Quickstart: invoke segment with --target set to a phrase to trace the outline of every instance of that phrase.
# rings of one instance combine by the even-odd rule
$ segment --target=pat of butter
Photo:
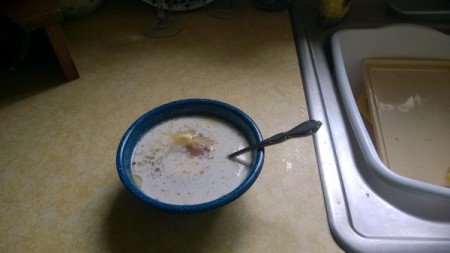
[[[190,133],[182,133],[180,134],[176,134],[172,136],[172,139],[174,143],[181,144],[186,144],[190,142],[194,137],[194,135]]]

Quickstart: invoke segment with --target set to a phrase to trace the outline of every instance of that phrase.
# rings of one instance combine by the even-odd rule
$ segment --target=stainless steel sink
[[[399,19],[387,13],[388,1],[353,1],[348,16],[337,26],[326,29],[319,26],[317,1],[293,1],[290,10],[293,29],[310,117],[322,121],[324,125],[314,138],[330,229],[336,241],[344,250],[352,252],[450,252],[450,199],[429,197],[402,190],[394,187],[378,177],[364,159],[360,145],[345,110],[333,69],[334,68],[330,50],[330,38],[336,31],[344,29],[378,27],[390,24],[403,23],[414,23],[431,27],[449,33],[450,23],[435,21],[415,21]]]

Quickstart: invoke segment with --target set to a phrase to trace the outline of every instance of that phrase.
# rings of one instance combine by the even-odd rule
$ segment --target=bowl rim
[[[225,205],[235,200],[247,191],[254,183],[262,170],[264,159],[264,148],[255,151],[255,156],[253,165],[247,178],[237,187],[230,192],[217,199],[212,200],[204,203],[184,205],[172,204],[159,201],[145,194],[134,184],[133,180],[127,172],[127,168],[126,161],[124,161],[124,154],[126,149],[126,145],[130,141],[130,137],[140,131],[139,126],[149,118],[161,115],[165,112],[178,108],[198,105],[218,107],[222,109],[230,112],[235,115],[249,127],[256,141],[260,141],[263,139],[260,131],[256,124],[245,112],[230,104],[218,100],[199,98],[188,98],[169,102],[156,107],[148,111],[139,117],[127,130],[123,136],[119,144],[116,156],[116,165],[120,180],[127,189],[136,197],[146,203],[152,206],[169,211],[187,213],[205,211],[217,208]],[[164,119],[150,127],[148,131],[159,124],[177,116]],[[131,167],[131,161],[128,166]]]

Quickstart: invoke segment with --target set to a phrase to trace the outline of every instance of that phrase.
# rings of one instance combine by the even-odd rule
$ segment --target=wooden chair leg
[[[59,61],[65,76],[68,81],[71,81],[79,78],[79,74],[71,55],[68,49],[67,44],[59,24],[46,25],[45,29],[47,33],[48,37],[56,55]]]

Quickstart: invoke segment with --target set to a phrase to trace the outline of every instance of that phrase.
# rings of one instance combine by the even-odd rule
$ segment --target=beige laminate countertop
[[[0,107],[0,252],[258,252],[341,252],[330,235],[312,138],[297,139],[267,148],[263,171],[251,189],[239,199],[225,207],[210,212],[186,215],[167,213],[145,205],[125,190],[118,177],[115,165],[116,150],[121,137],[132,122],[145,112],[163,103],[179,99],[195,97],[217,99],[234,105],[246,112],[257,123],[265,137],[289,129],[308,118],[298,63],[287,10],[279,12],[265,12],[254,8],[247,3],[244,15],[232,20],[219,20],[208,16],[204,10],[176,13],[185,23],[185,30],[174,38],[152,39],[143,36],[138,27],[155,11],[150,5],[137,1],[106,1],[100,10],[85,18],[65,21],[62,27],[81,76],[78,80],[63,85],[60,69],[47,61],[0,78],[2,93]]]

